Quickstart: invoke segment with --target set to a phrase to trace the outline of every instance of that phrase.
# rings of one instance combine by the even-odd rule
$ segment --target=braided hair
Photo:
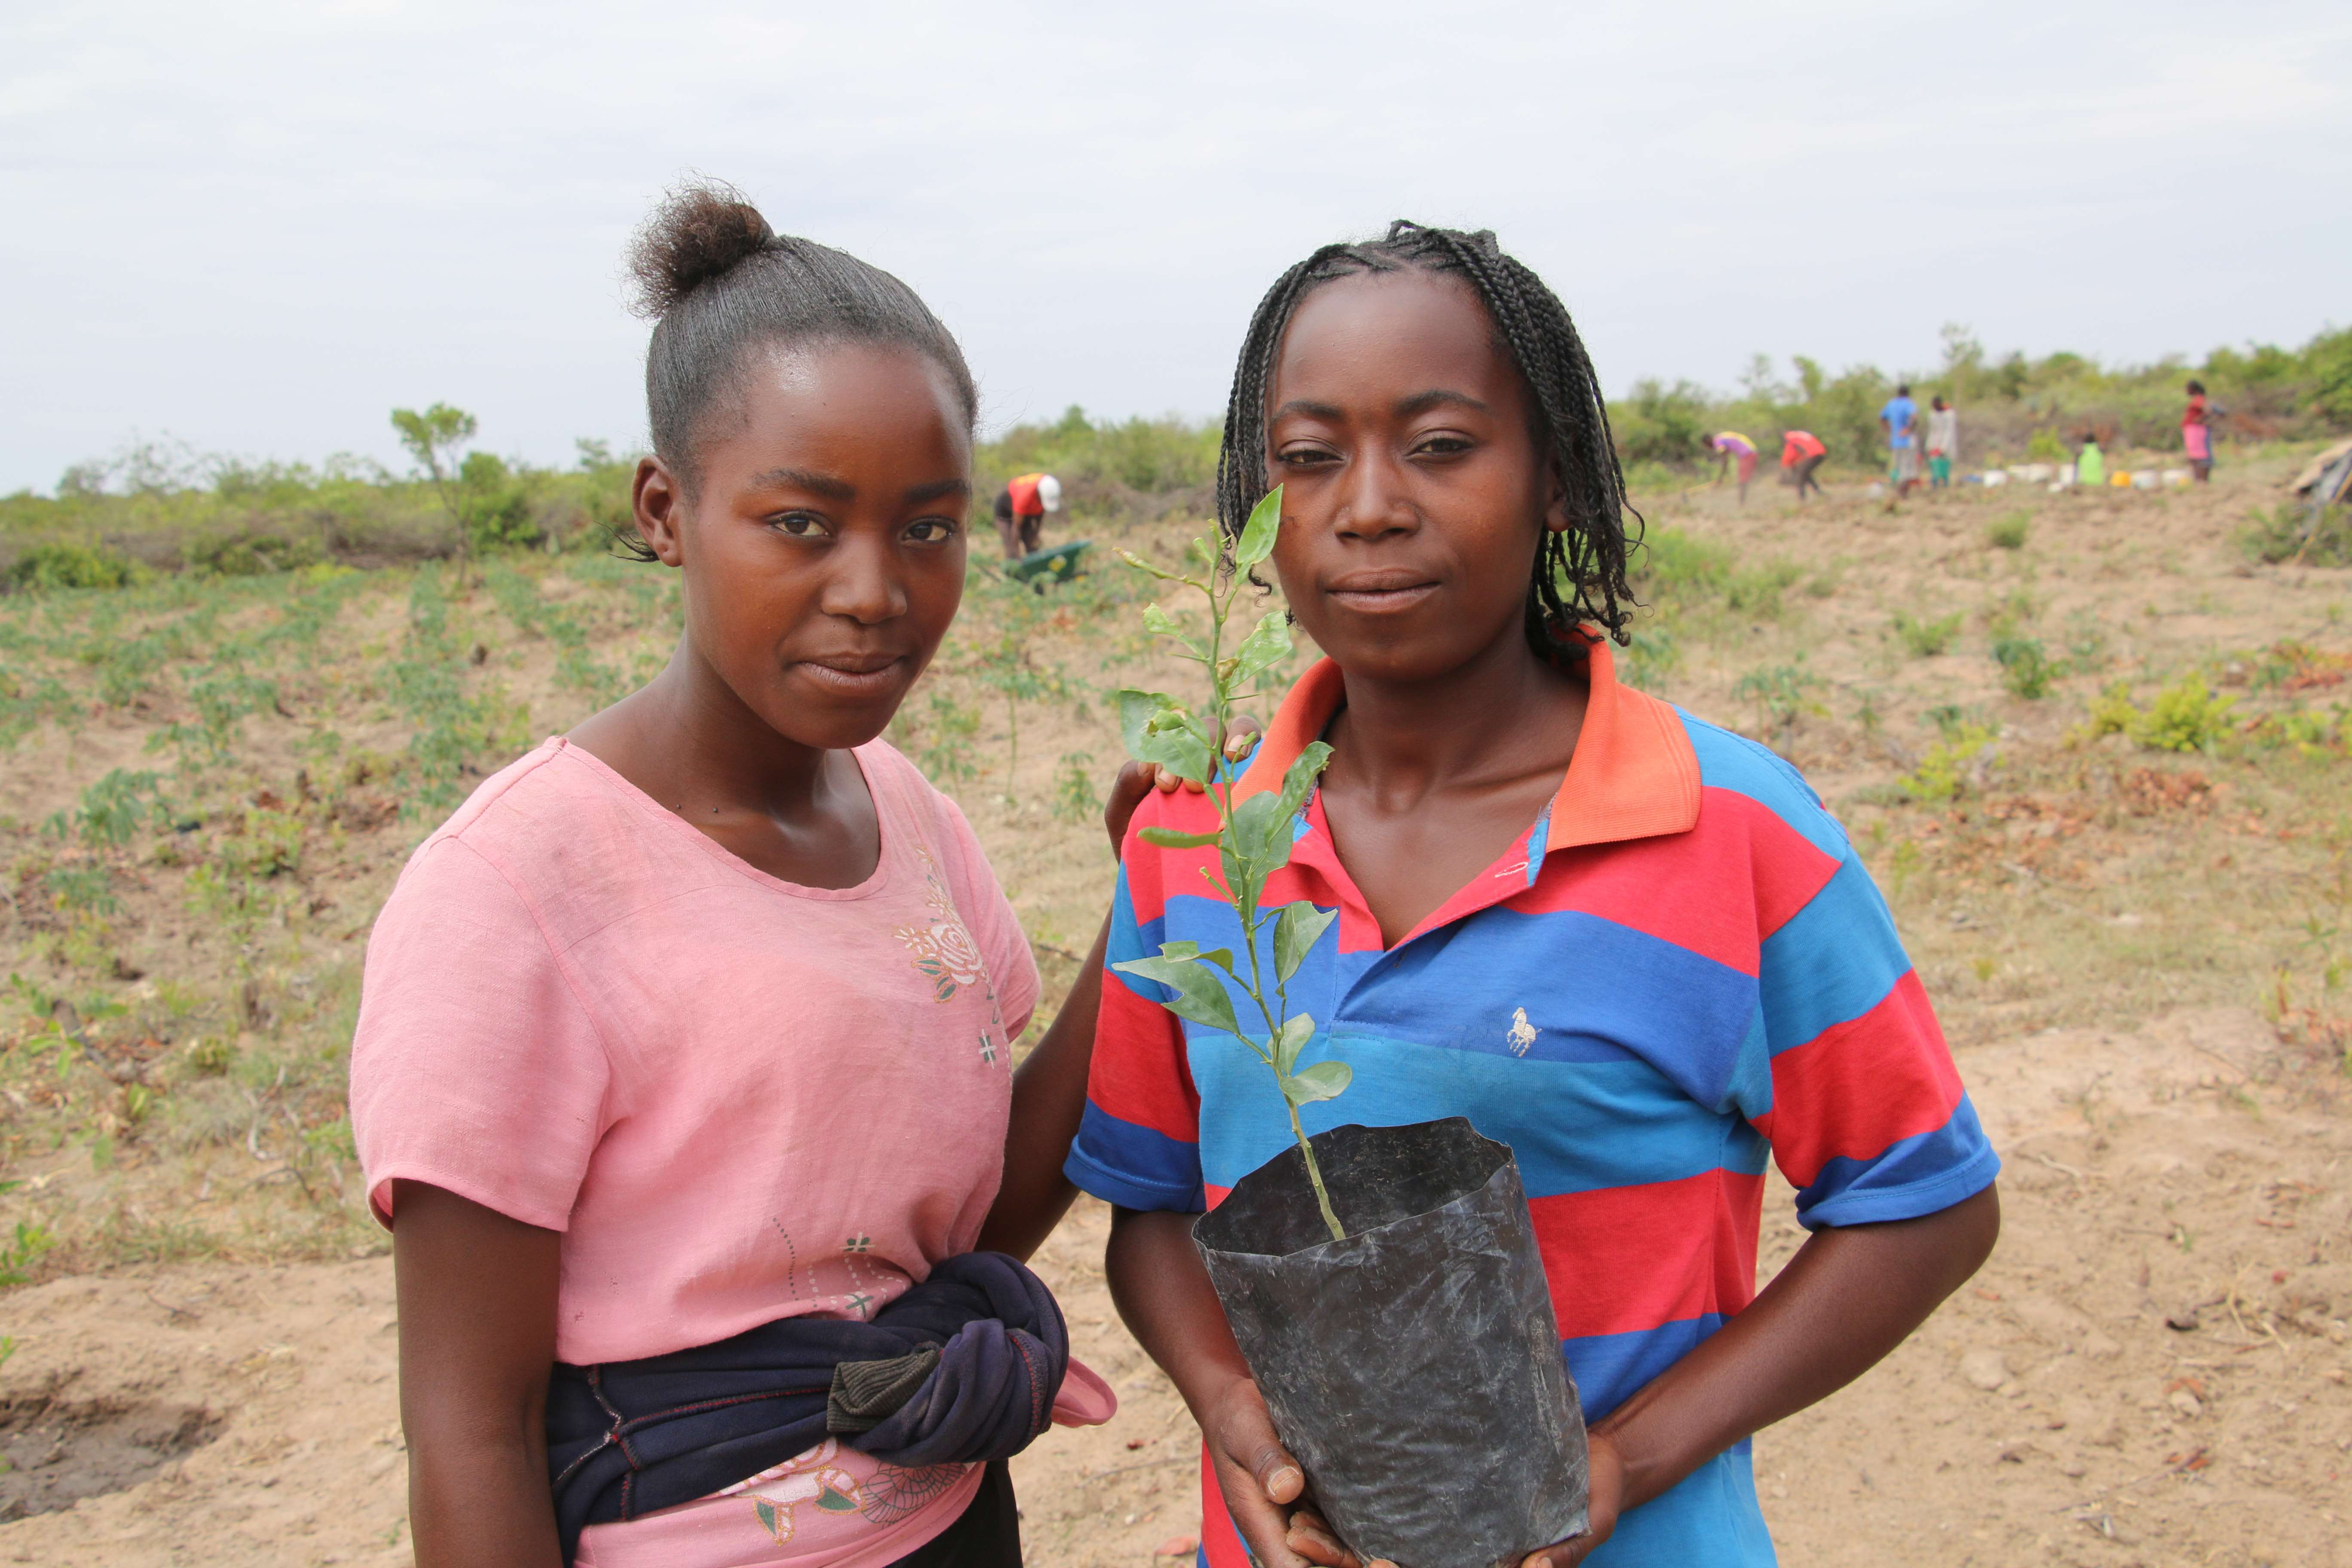
[[[1315,288],[1339,278],[1412,270],[1461,276],[1475,291],[1494,325],[1497,351],[1507,353],[1532,394],[1536,435],[1563,496],[1570,525],[1564,532],[1543,531],[1526,603],[1526,636],[1539,658],[1557,658],[1564,634],[1577,623],[1591,623],[1622,644],[1634,601],[1627,581],[1628,515],[1638,543],[1642,521],[1628,500],[1597,376],[1570,316],[1555,294],[1531,269],[1501,250],[1491,230],[1471,233],[1397,220],[1380,241],[1326,245],[1286,271],[1260,301],[1244,338],[1227,409],[1218,469],[1217,500],[1220,527],[1232,540],[1265,493],[1267,393],[1282,338],[1301,300]]]

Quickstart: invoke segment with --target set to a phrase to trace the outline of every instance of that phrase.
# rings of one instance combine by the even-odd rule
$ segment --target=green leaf
[[[1147,631],[1171,638],[1195,658],[1205,658],[1205,654],[1197,642],[1186,634],[1181,626],[1157,602],[1146,605],[1141,618]]]
[[[1284,812],[1278,799],[1273,794],[1262,793],[1246,797],[1233,810],[1233,837],[1240,854],[1262,873],[1286,864],[1289,856],[1291,815]]]
[[[1275,1042],[1275,1067],[1277,1073],[1286,1077],[1289,1075],[1300,1052],[1313,1037],[1315,1029],[1314,1020],[1308,1015],[1299,1014],[1286,1019]]]
[[[1216,964],[1230,975],[1234,973],[1234,954],[1230,949],[1220,948],[1198,953],[1198,962]]]
[[[1129,689],[1117,693],[1122,738],[1130,755],[1139,760],[1160,763],[1187,781],[1205,783],[1210,775],[1212,750],[1199,721],[1166,694]]]
[[[1279,795],[1282,813],[1286,818],[1295,816],[1305,805],[1314,788],[1316,781],[1332,756],[1332,747],[1318,740],[1307,745],[1286,771]]]
[[[1285,906],[1277,921],[1274,940],[1274,950],[1278,980],[1285,984],[1295,975],[1320,937],[1337,917],[1338,910],[1319,910],[1310,902],[1302,900]]]
[[[1297,1106],[1334,1099],[1345,1091],[1352,1079],[1352,1069],[1343,1062],[1325,1061],[1312,1065],[1295,1075],[1286,1075],[1282,1079],[1282,1091],[1292,1105]]]
[[[1219,832],[1186,833],[1164,827],[1148,826],[1139,830],[1139,837],[1145,842],[1160,847],[1179,849],[1200,847],[1217,843]]]
[[[1182,962],[1197,959],[1200,954],[1199,945],[1196,942],[1181,941],[1161,943],[1160,955],[1172,962]]]
[[[1234,549],[1234,557],[1237,568],[1245,572],[1265,561],[1272,553],[1279,525],[1283,489],[1278,485],[1262,500],[1251,512]]]
[[[1180,1017],[1237,1035],[1241,1033],[1226,986],[1214,972],[1191,961],[1172,961],[1163,958],[1145,958],[1116,963],[1113,968],[1165,984],[1178,993],[1175,998],[1162,1005]]]
[[[1276,610],[1264,616],[1235,652],[1230,672],[1224,676],[1228,690],[1234,690],[1263,674],[1266,669],[1290,657],[1294,650],[1286,611]]]

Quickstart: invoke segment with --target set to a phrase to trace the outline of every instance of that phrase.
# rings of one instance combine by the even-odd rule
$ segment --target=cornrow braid
[[[1546,530],[1533,566],[1526,609],[1526,637],[1539,657],[1553,657],[1570,626],[1591,622],[1622,645],[1634,602],[1627,579],[1628,542],[1638,542],[1643,522],[1628,500],[1597,375],[1570,318],[1557,296],[1531,269],[1501,250],[1492,231],[1465,232],[1397,220],[1381,241],[1326,245],[1283,273],[1256,307],[1243,344],[1226,414],[1217,479],[1218,521],[1231,540],[1269,488],[1265,484],[1267,393],[1280,342],[1299,301],[1312,289],[1337,278],[1413,269],[1460,276],[1475,290],[1494,325],[1497,348],[1508,353],[1533,395],[1540,440],[1564,500],[1570,528],[1559,533]]]

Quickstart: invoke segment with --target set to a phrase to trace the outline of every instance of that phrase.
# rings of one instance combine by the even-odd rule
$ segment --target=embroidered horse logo
[[[1523,1058],[1538,1037],[1538,1032],[1528,1018],[1524,1007],[1515,1008],[1512,1025],[1506,1037],[1515,1056]]]

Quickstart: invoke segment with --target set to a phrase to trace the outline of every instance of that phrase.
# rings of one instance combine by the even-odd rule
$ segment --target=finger
[[[1255,1478],[1263,1495],[1273,1504],[1286,1505],[1296,1501],[1305,1490],[1303,1470],[1281,1445],[1262,1405],[1255,1403],[1228,1418],[1223,1436],[1225,1451]]]
[[[1105,805],[1104,821],[1115,854],[1123,842],[1129,821],[1136,807],[1151,791],[1155,771],[1154,764],[1131,761],[1122,765],[1115,778]]]
[[[1213,1468],[1218,1488],[1235,1527],[1242,1536],[1257,1568],[1330,1568],[1300,1555],[1287,1542],[1288,1523],[1286,1510],[1267,1501],[1254,1476],[1234,1458],[1213,1449]]]
[[[1179,774],[1161,764],[1147,764],[1153,768],[1156,788],[1162,794],[1171,794],[1181,781]]]
[[[1301,1511],[1293,1514],[1285,1543],[1294,1552],[1319,1568],[1359,1568],[1359,1560],[1339,1542],[1337,1538],[1312,1515]]]

